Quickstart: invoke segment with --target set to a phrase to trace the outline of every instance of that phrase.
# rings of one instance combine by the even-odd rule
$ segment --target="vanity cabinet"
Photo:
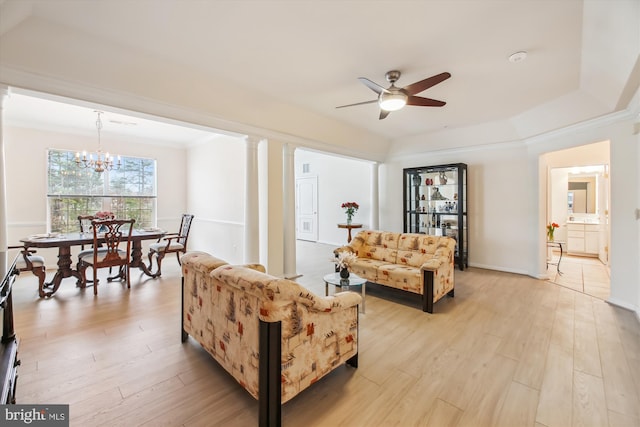
[[[598,255],[599,251],[599,236],[600,226],[595,224],[567,223],[567,253],[593,255]]]
[[[440,236],[448,236],[456,240],[455,255],[455,262],[461,271],[468,266],[468,236],[467,213],[467,165],[462,163],[411,168],[403,169],[404,233],[419,233]]]

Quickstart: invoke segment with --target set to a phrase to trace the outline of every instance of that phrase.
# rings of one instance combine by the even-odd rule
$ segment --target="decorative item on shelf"
[[[420,186],[422,181],[422,179],[420,175],[419,174],[415,174],[412,179],[413,179],[413,182],[414,186]]]
[[[439,187],[435,187],[432,192],[431,199],[434,200],[447,200],[440,192],[438,188]]]
[[[75,161],[78,167],[91,168],[96,172],[100,173],[108,170],[119,169],[121,165],[121,160],[120,156],[117,156],[117,163],[114,164],[114,157],[109,154],[109,152],[104,153],[102,152],[101,137],[101,132],[102,126],[101,115],[103,112],[99,111],[95,111],[97,114],[96,126],[98,133],[98,149],[96,153],[96,159],[94,160],[92,152],[87,156],[87,152],[84,150],[81,157],[80,152],[75,152]]]
[[[356,255],[350,252],[342,251],[344,252],[340,252],[336,258],[332,258],[331,261],[335,263],[336,267],[336,271],[339,271],[341,279],[345,279],[349,278],[349,273],[350,275],[349,269],[350,265],[357,259]]]
[[[439,181],[441,185],[443,185],[447,184],[447,180],[448,180],[447,176],[445,175],[445,171],[441,171],[440,173],[439,171]]]
[[[433,180],[430,178],[426,178],[425,183],[427,185],[433,185]]]
[[[559,228],[559,225],[557,223],[553,222],[547,225],[547,237],[548,241],[554,241],[554,232],[556,228]]]
[[[347,224],[351,224],[352,222],[352,218],[359,208],[359,205],[355,202],[344,202],[346,203],[342,203],[341,207],[346,210],[345,211],[347,216]]]

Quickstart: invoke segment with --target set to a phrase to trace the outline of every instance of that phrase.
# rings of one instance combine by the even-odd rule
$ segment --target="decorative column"
[[[284,239],[283,243],[284,259],[284,276],[287,278],[293,278],[298,276],[296,271],[296,247],[295,224],[295,160],[294,155],[295,151],[295,147],[288,144],[283,145],[283,229]]]
[[[244,221],[244,263],[256,263],[260,262],[259,215],[259,192],[258,187],[259,183],[258,176],[258,146],[260,139],[249,135],[245,140],[246,147],[245,170],[245,198]]]
[[[370,198],[371,202],[370,225],[370,229],[375,230],[379,230],[379,164],[376,162],[371,165],[371,175],[370,179],[371,185],[371,191]]]
[[[0,85],[0,251],[6,251],[8,247],[8,230],[7,207],[6,178],[5,145],[3,135],[4,104],[9,94],[9,90],[8,86]]]

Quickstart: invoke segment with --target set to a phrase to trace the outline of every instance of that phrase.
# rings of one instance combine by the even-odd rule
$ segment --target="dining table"
[[[45,283],[44,297],[50,297],[57,291],[61,283],[64,278],[75,277],[78,281],[78,285],[82,284],[84,279],[73,265],[71,249],[73,246],[92,245],[94,242],[94,237],[92,232],[87,233],[73,232],[71,233],[49,233],[33,235],[20,240],[26,248],[58,248],[58,260],[57,264],[58,268],[51,282]],[[151,277],[154,276],[150,269],[142,259],[142,242],[145,240],[156,240],[162,238],[167,232],[159,229],[133,229],[131,236],[131,260],[129,264],[131,268],[138,268],[145,274]]]

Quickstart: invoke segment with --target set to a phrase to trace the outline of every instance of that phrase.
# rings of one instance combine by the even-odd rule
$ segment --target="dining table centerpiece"
[[[97,219],[103,220],[110,219],[114,219],[115,217],[116,216],[112,213],[114,212],[106,211],[98,211],[100,212],[96,212],[94,216]]]
[[[99,220],[102,220],[115,219],[115,214],[114,216],[113,212],[107,211],[100,211],[95,213],[94,217]],[[108,229],[105,225],[101,225],[98,231],[102,233],[106,232]]]

